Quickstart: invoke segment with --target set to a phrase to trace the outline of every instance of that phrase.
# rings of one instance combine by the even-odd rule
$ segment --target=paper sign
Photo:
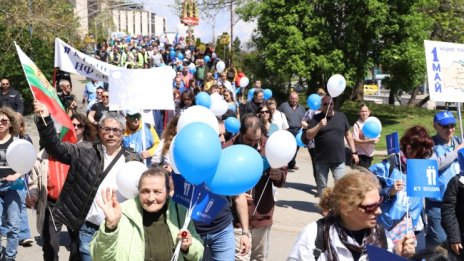
[[[400,151],[399,140],[398,136],[398,132],[394,132],[386,136],[387,150],[388,155],[389,155],[401,152]]]
[[[379,260],[398,261],[404,261],[408,259],[406,259],[402,257],[390,252],[385,249],[377,247],[378,246],[367,245],[367,249],[368,257],[369,260]]]
[[[408,159],[406,165],[407,163],[407,178],[406,182],[407,192],[408,196],[415,197],[438,198],[441,196],[440,187],[438,184],[438,165],[436,160],[418,159]]]

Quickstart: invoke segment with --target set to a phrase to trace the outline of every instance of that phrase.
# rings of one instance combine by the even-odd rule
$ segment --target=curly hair
[[[15,111],[9,107],[5,106],[1,107],[0,108],[0,115],[4,115],[9,118],[10,124],[9,132],[12,136],[16,136],[19,135],[20,131],[20,123],[18,119],[17,115]]]
[[[432,149],[434,145],[432,138],[430,137],[426,128],[420,125],[416,125],[406,130],[400,141],[400,147],[402,151],[406,158],[411,159],[422,159],[430,157],[433,153]]]
[[[345,203],[349,207],[355,207],[362,203],[365,197],[365,194],[370,191],[376,189],[380,189],[380,185],[377,177],[371,173],[367,173],[363,171],[358,171],[354,173],[347,174],[337,181],[333,188],[328,187],[324,190],[320,200],[319,207],[330,212],[332,214],[336,216],[340,215],[340,209],[341,203]]]
[[[92,142],[96,141],[98,132],[96,128],[93,124],[91,124],[87,117],[81,113],[76,113],[71,116],[71,120],[75,119],[81,123],[84,127],[83,136],[83,140],[86,141]]]

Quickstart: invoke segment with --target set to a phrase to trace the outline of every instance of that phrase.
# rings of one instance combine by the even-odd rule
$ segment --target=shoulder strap
[[[117,155],[115,157],[104,171],[102,175],[102,180],[103,180],[115,164],[118,160],[123,154],[124,148],[121,148]]]
[[[317,223],[317,233],[315,241],[315,248],[313,251],[314,259],[317,261],[322,253],[325,251],[324,239],[323,236],[324,222],[324,218],[320,218],[322,219],[317,220],[316,225]]]

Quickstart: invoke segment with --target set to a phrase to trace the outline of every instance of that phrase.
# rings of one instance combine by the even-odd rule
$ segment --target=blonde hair
[[[341,203],[345,203],[349,207],[355,207],[362,203],[365,197],[365,194],[370,191],[376,189],[380,189],[380,185],[377,177],[371,173],[367,173],[363,171],[358,171],[354,173],[347,174],[337,181],[333,188],[328,187],[323,192],[319,205],[323,209],[328,211],[337,216],[339,215]]]

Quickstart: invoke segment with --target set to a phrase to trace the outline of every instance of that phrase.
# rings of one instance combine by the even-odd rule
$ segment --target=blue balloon
[[[249,146],[245,145],[233,145],[221,151],[221,158],[218,165],[216,173],[206,181],[206,186],[214,193],[222,195],[237,195],[245,192],[253,188],[257,183],[261,177],[263,170],[263,160],[260,154],[256,150]]]
[[[271,98],[273,94],[272,92],[273,91],[269,89],[265,89],[263,92],[264,96],[264,99],[267,100]]]
[[[307,104],[310,109],[315,111],[319,109],[320,109],[321,105],[321,101],[322,97],[320,95],[316,94],[311,94],[307,99]]]
[[[237,118],[233,117],[229,117],[225,120],[224,125],[225,123],[225,129],[229,132],[233,133],[234,134],[238,133],[240,128],[240,122]]]
[[[236,106],[233,104],[229,104],[228,106],[228,110],[230,110],[236,112]]]
[[[176,57],[176,52],[173,50],[171,50],[169,54],[170,54],[170,58],[173,59]]]
[[[182,176],[190,183],[196,185],[203,183],[215,174],[221,155],[221,144],[217,132],[207,124],[200,122],[194,122],[183,127],[177,135],[174,146],[173,151],[175,163]]]
[[[253,88],[248,91],[247,100],[249,101],[253,99],[253,95],[254,95],[255,88]]]
[[[207,54],[204,58],[204,60],[207,64],[208,63],[212,60],[211,59]]]
[[[219,77],[219,74],[216,72],[216,74],[215,72],[213,76],[214,78],[216,81]]]
[[[195,74],[197,70],[196,68],[189,68],[189,71],[191,74]]]
[[[307,146],[303,143],[302,139],[302,135],[303,135],[302,131],[299,131],[296,136],[296,138],[295,136],[297,144],[299,147],[303,147]]]
[[[170,51],[174,51],[175,50],[174,47],[171,46],[170,49]]]
[[[372,139],[377,138],[380,134],[381,130],[381,126],[375,121],[366,121],[362,128],[362,131],[365,137]]]
[[[179,52],[177,55],[177,58],[181,60],[185,59],[184,58],[184,55],[183,54]]]
[[[197,94],[195,100],[196,105],[199,105],[205,107],[209,109],[210,108],[212,103],[211,98],[209,94],[205,92],[201,92]]]

